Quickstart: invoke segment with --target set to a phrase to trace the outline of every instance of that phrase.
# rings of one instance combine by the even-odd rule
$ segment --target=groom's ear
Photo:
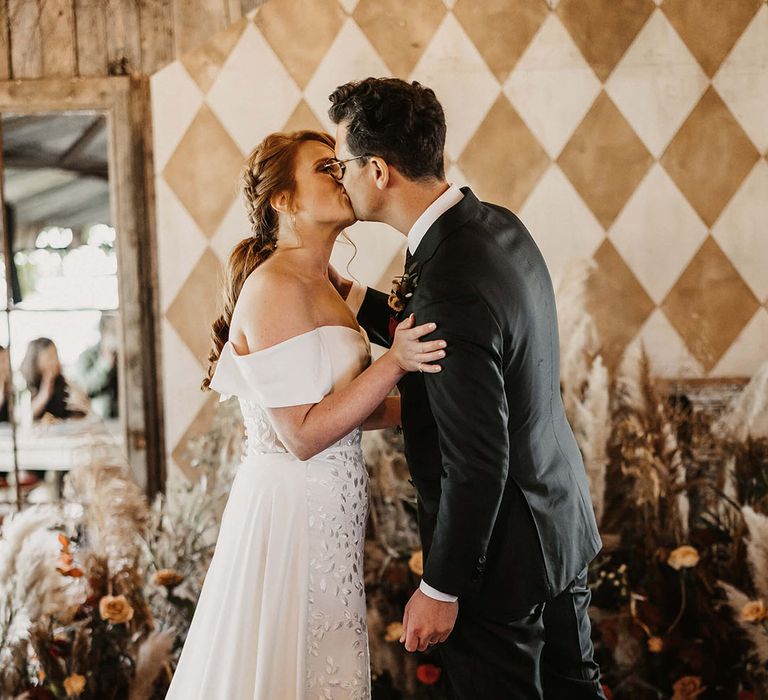
[[[379,190],[384,190],[388,185],[391,173],[388,164],[381,158],[375,156],[370,159],[370,171],[374,180],[374,184]]]

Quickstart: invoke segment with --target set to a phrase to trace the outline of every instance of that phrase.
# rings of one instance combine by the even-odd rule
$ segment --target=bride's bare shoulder
[[[268,261],[248,276],[238,297],[232,319],[232,329],[237,328],[246,339],[249,351],[259,350],[310,330],[315,326],[310,291],[304,281],[287,267],[279,265],[269,265]]]

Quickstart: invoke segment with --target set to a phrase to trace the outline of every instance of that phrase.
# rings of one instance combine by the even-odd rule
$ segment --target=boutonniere
[[[414,260],[404,274],[393,279],[392,283],[393,285],[388,300],[388,305],[396,315],[400,315],[405,308],[409,300],[413,295],[418,284],[420,273],[420,264]]]

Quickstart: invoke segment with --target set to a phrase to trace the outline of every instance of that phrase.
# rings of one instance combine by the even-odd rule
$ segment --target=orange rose
[[[409,567],[412,572],[418,576],[422,577],[423,573],[423,553],[420,549],[412,554],[409,561]]]
[[[417,677],[420,682],[426,685],[434,685],[439,680],[441,673],[441,669],[438,667],[431,664],[420,664],[417,668]]]
[[[83,675],[77,674],[72,674],[63,680],[63,684],[67,696],[79,696],[85,688],[86,684],[86,679]]]
[[[698,563],[700,558],[697,550],[693,547],[689,545],[684,545],[677,548],[670,553],[667,562],[669,566],[677,570],[685,568],[694,568]]]
[[[156,585],[163,586],[171,589],[180,584],[184,580],[184,576],[175,570],[171,569],[160,569],[155,573],[153,581]]]
[[[386,642],[398,642],[402,635],[403,630],[403,626],[401,622],[393,622],[387,626],[384,638]]]
[[[768,617],[768,611],[761,600],[755,600],[745,604],[741,612],[741,620],[745,622],[756,623],[763,621]]]
[[[114,624],[120,624],[130,621],[133,617],[134,611],[124,595],[114,596],[107,595],[101,598],[99,602],[99,610],[101,618],[109,621]]]
[[[649,652],[654,653],[659,653],[663,651],[664,645],[663,639],[657,636],[652,636],[647,640],[647,645]]]
[[[685,676],[677,680],[673,685],[673,695],[672,700],[693,700],[703,693],[707,689],[701,686],[701,678],[697,676]]]

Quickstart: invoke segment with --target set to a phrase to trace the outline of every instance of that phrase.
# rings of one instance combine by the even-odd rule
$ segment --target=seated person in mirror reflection
[[[89,412],[89,403],[87,397],[75,386],[71,385],[63,376],[56,346],[49,338],[41,337],[30,342],[21,367],[21,371],[32,398],[31,403],[33,420],[39,420],[46,416],[62,419],[69,418],[81,418]]]
[[[117,357],[119,338],[116,317],[102,312],[99,324],[100,339],[97,343],[83,351],[78,358],[75,373],[78,385],[86,392],[91,401],[91,410],[103,418],[118,418],[118,390]]]

